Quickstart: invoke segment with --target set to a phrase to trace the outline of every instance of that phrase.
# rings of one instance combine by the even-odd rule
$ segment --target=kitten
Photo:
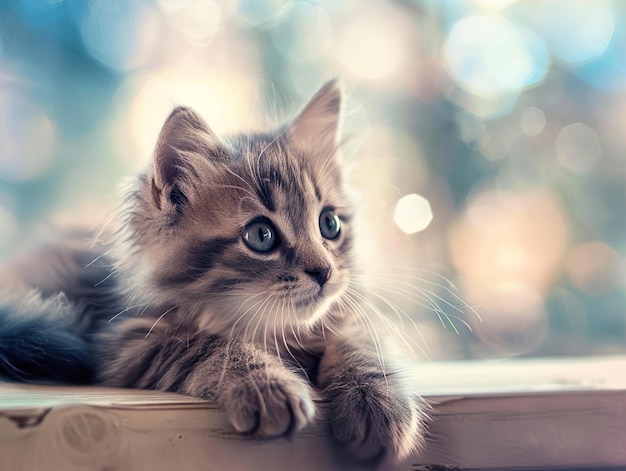
[[[86,245],[86,234],[76,234],[11,263],[0,276],[0,375],[23,381],[49,380],[174,391],[218,402],[237,432],[267,438],[288,435],[308,425],[316,415],[315,397],[324,400],[333,437],[359,460],[402,459],[422,444],[426,419],[425,405],[411,390],[411,384],[386,357],[382,368],[378,343],[356,329],[354,297],[347,297],[353,268],[353,209],[345,191],[338,146],[342,92],[333,80],[322,87],[293,121],[268,134],[239,135],[222,142],[193,109],[176,107],[161,130],[151,166],[133,182],[117,220],[120,225],[110,244]]]

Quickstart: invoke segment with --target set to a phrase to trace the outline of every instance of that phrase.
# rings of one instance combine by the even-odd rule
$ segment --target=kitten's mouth
[[[327,283],[314,292],[310,292],[299,297],[294,304],[294,308],[304,311],[307,323],[313,323],[317,320],[325,315],[331,305],[339,299],[345,290],[344,282],[336,282],[332,284]],[[311,313],[308,317],[306,312]]]

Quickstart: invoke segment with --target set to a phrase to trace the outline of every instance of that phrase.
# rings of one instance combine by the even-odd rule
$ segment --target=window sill
[[[418,389],[436,409],[427,445],[421,454],[411,457],[399,470],[431,470],[464,469],[473,470],[626,469],[626,356],[584,359],[530,360],[423,365],[415,372]],[[206,469],[269,470],[286,469],[309,470],[352,470],[367,469],[346,461],[333,447],[322,422],[303,430],[291,440],[259,441],[238,437],[231,430],[219,410],[207,402],[173,394],[145,391],[6,384],[0,384],[0,469],[116,469],[185,470]]]

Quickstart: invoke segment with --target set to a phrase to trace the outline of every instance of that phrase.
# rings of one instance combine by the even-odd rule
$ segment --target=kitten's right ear
[[[176,107],[167,119],[160,133],[155,150],[152,179],[151,183],[153,200],[159,210],[162,206],[162,200],[165,196],[174,204],[182,204],[186,199],[179,186],[182,171],[188,164],[189,156],[198,155],[208,155],[214,152],[219,145],[218,139],[208,126],[201,116],[191,109],[186,107]]]

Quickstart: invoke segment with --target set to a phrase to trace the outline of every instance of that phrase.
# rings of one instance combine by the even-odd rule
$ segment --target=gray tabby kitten
[[[338,146],[341,93],[335,81],[325,84],[292,122],[268,134],[239,135],[221,142],[198,114],[188,108],[176,108],[167,119],[158,140],[152,164],[131,186],[118,219],[120,226],[110,245],[85,245],[82,233],[15,260],[0,276],[0,375],[23,381],[54,380],[173,391],[218,402],[237,432],[267,438],[289,435],[313,421],[316,413],[315,397],[324,400],[333,436],[355,457],[364,460],[404,458],[424,441],[425,407],[389,358],[382,367],[377,343],[353,327],[357,305],[345,294],[351,284],[353,232],[352,206],[345,192]]]

